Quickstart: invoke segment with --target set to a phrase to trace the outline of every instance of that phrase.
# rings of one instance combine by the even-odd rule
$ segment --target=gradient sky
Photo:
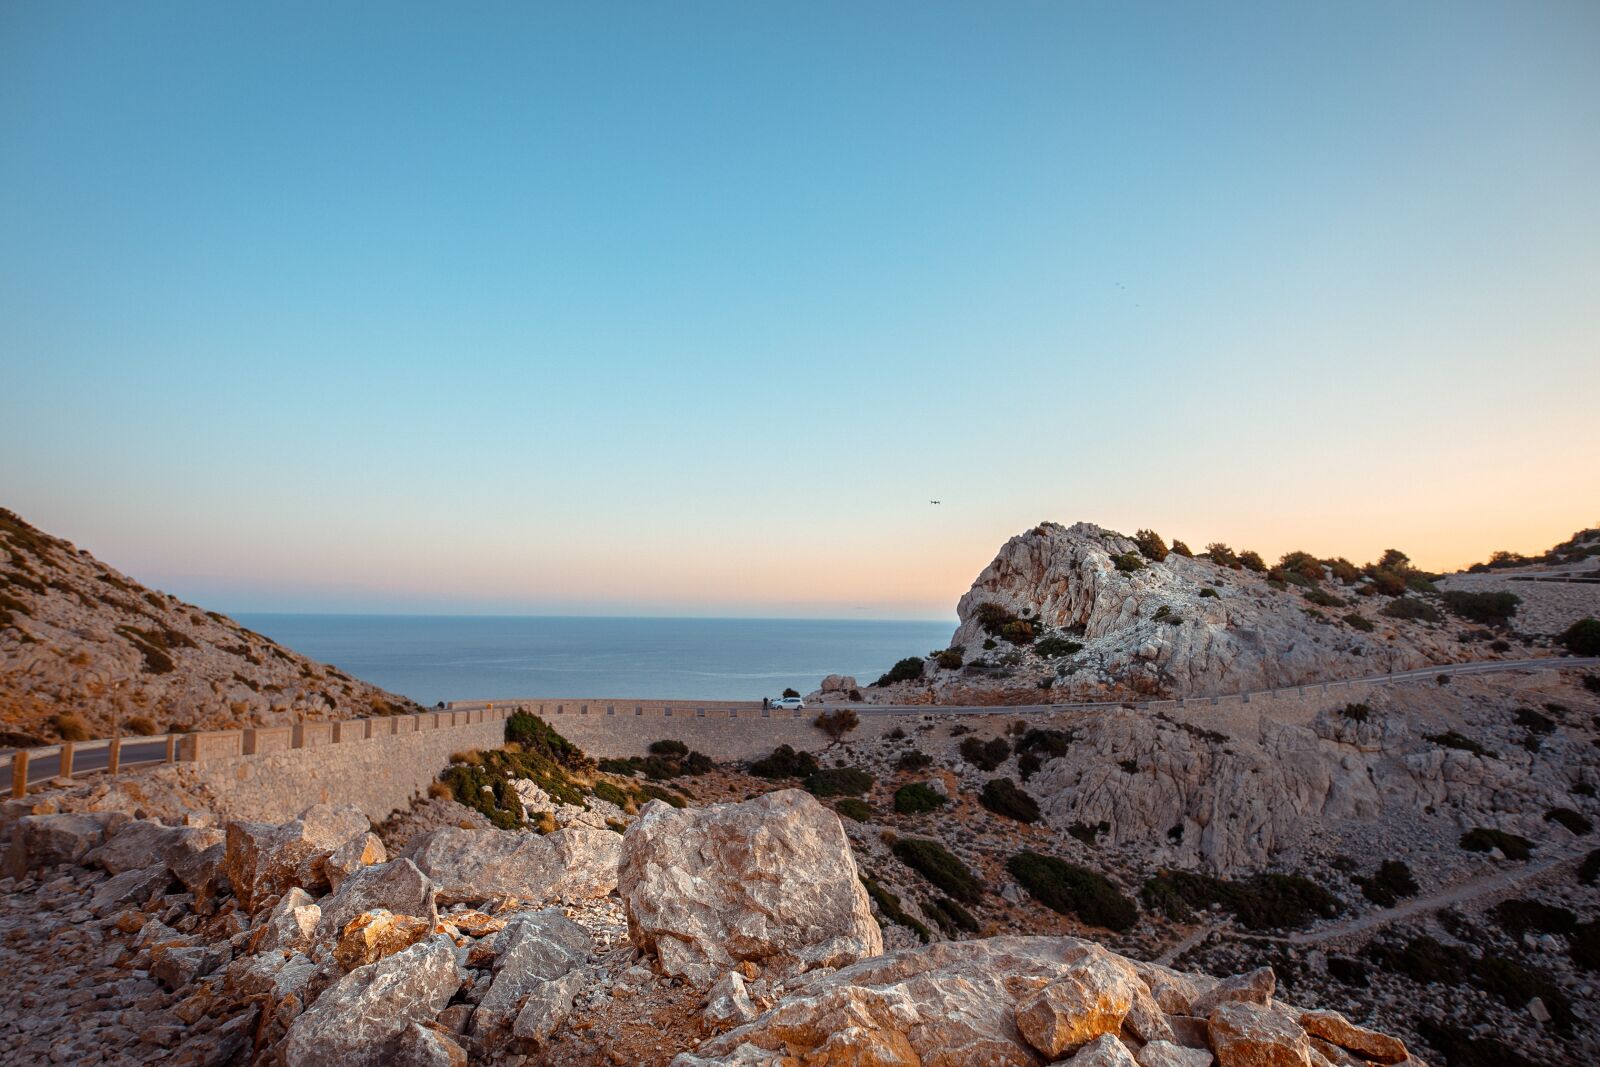
[[[1089,4],[90,4],[13,0],[0,20],[0,502],[148,582],[224,610],[364,610],[943,617],[1005,538],[1043,519],[1155,528],[1171,538],[1370,559],[1391,545],[1440,570],[1507,548],[1536,552],[1600,516],[1600,3]]]

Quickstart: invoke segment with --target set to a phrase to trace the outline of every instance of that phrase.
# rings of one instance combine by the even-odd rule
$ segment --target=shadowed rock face
[[[785,789],[748,802],[679,810],[658,801],[647,806],[625,836],[618,886],[626,906],[635,944],[657,956],[662,970],[708,987],[739,961],[754,961],[784,971],[845,964],[882,952],[882,940],[839,818],[803,791]]]

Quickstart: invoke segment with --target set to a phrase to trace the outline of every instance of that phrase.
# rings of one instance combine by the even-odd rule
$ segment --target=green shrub
[[[1387,596],[1396,597],[1404,595],[1408,589],[1406,578],[1402,575],[1392,571],[1381,569],[1369,572],[1371,587],[1376,593]]]
[[[1240,568],[1239,560],[1231,548],[1224,543],[1210,543],[1206,549],[1205,556],[1215,564],[1235,569]]]
[[[980,926],[975,917],[960,904],[946,897],[930,898],[923,903],[923,911],[937,922],[946,934],[953,937],[959,931],[973,933],[979,932]]]
[[[873,784],[872,775],[857,768],[846,767],[842,768],[824,768],[813,773],[804,780],[803,787],[817,797],[858,796],[870,790]]]
[[[1087,924],[1117,931],[1129,929],[1137,919],[1137,909],[1132,901],[1099,873],[1057,858],[1023,850],[1007,861],[1007,869],[1036,900],[1060,914],[1075,914]]]
[[[1042,817],[1037,802],[1009,778],[997,778],[986,783],[979,797],[981,805],[992,812],[1025,823],[1035,823]]]
[[[1600,655],[1600,619],[1587,617],[1572,624],[1561,636],[1561,640],[1570,653],[1580,656],[1593,656]]]
[[[1544,820],[1559,824],[1575,835],[1582,836],[1591,832],[1594,824],[1586,817],[1577,811],[1567,808],[1559,807],[1551,809],[1545,813]]]
[[[687,756],[689,750],[686,744],[677,740],[658,740],[648,745],[648,754],[672,758],[681,758]]]
[[[873,809],[867,802],[853,797],[847,797],[837,800],[834,804],[834,810],[840,814],[856,822],[865,822],[873,816]]]
[[[1343,621],[1352,628],[1360,632],[1370,633],[1374,631],[1375,627],[1371,621],[1355,611],[1343,616]]]
[[[1372,878],[1356,878],[1355,881],[1367,899],[1383,907],[1393,907],[1399,899],[1415,896],[1420,889],[1407,864],[1397,860],[1384,860]]]
[[[1371,712],[1370,705],[1363,703],[1350,703],[1343,708],[1340,713],[1344,719],[1364,724],[1370,720]]]
[[[1219,594],[1216,589],[1209,587],[1205,587],[1200,590],[1198,596],[1201,598],[1218,598]]]
[[[525,712],[516,712],[506,721],[504,736],[506,741],[519,744],[525,752],[544,757],[565,768],[573,770],[586,770],[594,765],[579,747],[566,739],[539,716]]]
[[[770,780],[776,780],[808,776],[816,772],[820,767],[812,753],[802,751],[798,752],[789,745],[785,744],[777,747],[772,754],[750,764],[749,770],[752,775]]]
[[[630,798],[622,790],[612,783],[604,781],[597,781],[593,787],[593,796],[619,807],[626,807]]]
[[[1037,754],[1032,752],[1028,752],[1018,756],[1018,768],[1021,779],[1026,782],[1042,768],[1043,762]]]
[[[1323,561],[1335,580],[1347,585],[1355,584],[1360,579],[1360,570],[1348,560],[1341,557]]]
[[[1109,822],[1101,821],[1096,827],[1079,821],[1068,827],[1068,834],[1076,840],[1089,847],[1097,847],[1099,834],[1109,831]]]
[[[899,838],[892,847],[894,855],[950,897],[964,904],[975,904],[982,898],[982,888],[980,881],[966,865],[936,841],[911,838]]]
[[[1441,622],[1443,617],[1440,612],[1430,604],[1415,597],[1399,597],[1384,607],[1381,612],[1386,616],[1402,620],[1432,622]]]
[[[1045,658],[1056,658],[1073,655],[1082,650],[1084,646],[1082,643],[1059,637],[1052,636],[1038,641],[1034,647],[1036,653]]]
[[[140,736],[152,736],[161,732],[156,722],[150,717],[141,715],[132,717],[126,721],[124,725],[130,733]]]
[[[1574,963],[1585,971],[1600,972],[1600,919],[1584,923],[1580,923],[1569,938],[1569,953]]]
[[[1010,755],[1010,746],[1004,738],[995,738],[985,742],[975,737],[967,737],[960,743],[959,752],[966,761],[984,771],[993,771]]]
[[[1240,565],[1244,568],[1253,572],[1262,573],[1267,571],[1266,564],[1260,555],[1251,549],[1238,554],[1237,558]]]
[[[784,698],[798,698],[802,695],[798,691],[791,687],[786,687],[783,691],[781,695]]]
[[[923,673],[924,662],[921,657],[912,656],[900,660],[886,673],[879,678],[875,685],[880,687],[904,681],[912,681],[920,679]]]
[[[1484,625],[1507,625],[1521,600],[1516,594],[1502,592],[1487,592],[1479,593],[1453,590],[1442,593],[1442,598],[1446,609],[1458,616]]]
[[[1537,996],[1550,1012],[1552,1025],[1560,1032],[1570,1031],[1574,1020],[1570,1002],[1550,978],[1542,972],[1527,967],[1513,960],[1496,955],[1485,954],[1471,971],[1471,978],[1476,985],[1497,996],[1509,1007],[1520,1009]]]
[[[1278,568],[1286,572],[1298,575],[1314,585],[1324,578],[1323,563],[1310,554],[1303,551],[1292,551],[1280,557]],[[1351,571],[1355,572],[1352,565]]]
[[[1193,558],[1193,552],[1185,543],[1179,540],[1174,540],[1170,549],[1171,553],[1178,555],[1185,558]]]
[[[1146,568],[1146,564],[1139,554],[1134,552],[1124,552],[1111,557],[1116,571],[1128,573],[1140,571]]]
[[[1503,1042],[1493,1037],[1478,1037],[1463,1029],[1447,1022],[1425,1018],[1417,1020],[1415,1027],[1419,1037],[1442,1054],[1448,1067],[1536,1067],[1533,1063]]]
[[[869,896],[877,906],[885,920],[913,930],[924,944],[928,943],[931,935],[926,925],[917,920],[904,911],[898,896],[884,887],[873,877],[865,873],[859,873],[859,877]]]
[[[1168,549],[1163,540],[1154,530],[1142,529],[1136,532],[1133,538],[1141,554],[1151,561],[1160,562],[1168,556]]]
[[[1486,748],[1474,740],[1463,735],[1452,729],[1440,734],[1432,734],[1424,735],[1424,739],[1442,747],[1465,751],[1481,757],[1498,758],[1495,752]]]
[[[919,814],[936,810],[949,802],[947,797],[923,783],[909,783],[896,790],[893,803],[894,811],[898,814]]]
[[[896,770],[903,772],[914,772],[926,768],[932,764],[932,758],[919,750],[912,750],[901,754],[895,762]]]
[[[1463,983],[1474,964],[1472,957],[1463,947],[1445,945],[1429,935],[1417,935],[1401,946],[1385,943],[1370,944],[1366,951],[1367,956],[1382,969],[1408,977],[1420,983],[1458,986]]]
[[[1306,592],[1304,596],[1307,601],[1322,607],[1341,607],[1346,606],[1346,602],[1340,598],[1328,593],[1321,589],[1313,589]]]
[[[1255,930],[1298,927],[1317,917],[1333,917],[1340,909],[1337,899],[1319,885],[1301,876],[1265,873],[1240,881],[1232,881],[1194,872],[1164,871],[1144,884],[1141,894],[1148,907],[1160,910],[1176,921],[1187,921],[1194,911],[1218,905],[1232,912],[1243,926]]]
[[[1525,838],[1496,829],[1479,827],[1466,832],[1460,840],[1460,848],[1470,851],[1487,853],[1497,848],[1509,859],[1522,861],[1529,859],[1533,845]]]
[[[964,662],[963,650],[959,647],[952,647],[939,652],[935,658],[937,664],[941,669],[952,670],[960,669]]]

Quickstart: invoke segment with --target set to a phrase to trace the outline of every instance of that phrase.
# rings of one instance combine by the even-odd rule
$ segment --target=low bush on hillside
[[[520,745],[524,753],[540,756],[568,769],[582,771],[590,769],[594,763],[579,747],[566,739],[538,715],[525,712],[517,712],[507,719],[504,731],[504,740]]]
[[[1198,596],[1201,598],[1219,598],[1219,593],[1215,588],[1205,587],[1199,591]]]
[[[1160,562],[1166,558],[1169,550],[1161,537],[1154,530],[1142,529],[1136,532],[1133,538],[1141,554],[1151,561]]]
[[[1170,548],[1170,552],[1185,558],[1193,558],[1193,552],[1185,543],[1180,540],[1174,540]]]
[[[584,789],[567,775],[567,768],[537,748],[521,748],[517,750],[506,749],[472,753],[469,761],[454,763],[441,774],[439,779],[456,801],[483,814],[495,826],[502,829],[516,829],[524,824],[524,807],[512,783],[517,779],[530,779],[555,802],[584,807]],[[553,745],[554,750],[565,751],[569,760],[586,760],[582,753],[551,730],[551,734],[569,748]],[[584,762],[576,765],[587,769]]]
[[[63,741],[74,742],[80,742],[89,740],[91,735],[90,729],[86,720],[76,713],[66,712],[55,715],[52,722],[58,735]]]
[[[1442,593],[1443,604],[1453,614],[1480,624],[1503,626],[1508,624],[1520,601],[1520,596],[1506,592],[1486,592],[1478,593],[1453,590]]]
[[[887,672],[881,676],[874,685],[880,687],[900,682],[919,680],[923,675],[924,662],[921,657],[912,656],[900,660]]]
[[[1537,1067],[1534,1063],[1497,1038],[1476,1035],[1449,1022],[1421,1017],[1415,1024],[1416,1032],[1426,1043],[1439,1051],[1448,1067]]]
[[[1137,909],[1133,902],[1100,873],[1056,858],[1024,850],[1007,861],[1007,869],[1036,900],[1060,914],[1076,914],[1083,923],[1116,931],[1127,930],[1137,919]]]
[[[1038,641],[1034,647],[1036,653],[1045,658],[1056,658],[1073,655],[1082,650],[1084,645],[1079,642],[1059,637],[1052,636]]]
[[[1420,621],[1433,623],[1442,621],[1443,616],[1433,605],[1414,597],[1399,597],[1384,607],[1381,612],[1386,616],[1407,621]]]
[[[1237,559],[1239,563],[1244,569],[1257,573],[1265,573],[1268,569],[1260,554],[1252,550],[1247,550],[1238,554]]]
[[[1348,560],[1341,557],[1323,561],[1333,578],[1346,585],[1353,585],[1359,581],[1361,574],[1360,570]]]
[[[895,794],[893,804],[894,811],[898,814],[919,814],[937,810],[949,802],[947,797],[923,783],[910,783],[900,787]]]
[[[964,662],[963,650],[959,647],[951,647],[939,652],[934,658],[940,669],[953,670],[961,668]]]
[[[967,737],[961,742],[958,751],[965,760],[984,771],[993,771],[1010,755],[1010,746],[1004,738],[995,738],[985,742],[976,737]]]
[[[1125,552],[1113,556],[1112,561],[1117,571],[1128,573],[1144,570],[1147,566],[1144,560],[1137,552]]]
[[[1386,596],[1397,597],[1402,596],[1407,592],[1408,586],[1405,576],[1392,570],[1378,568],[1369,571],[1370,585],[1366,587],[1376,593]]]
[[[1334,608],[1346,606],[1346,601],[1321,589],[1312,589],[1303,594],[1306,600],[1318,606]]]
[[[1006,623],[999,632],[999,636],[1013,645],[1024,645],[1029,644],[1034,640],[1035,632],[1032,622],[1019,619]]]
[[[1338,900],[1323,887],[1302,876],[1264,873],[1237,882],[1194,872],[1164,871],[1147,881],[1140,893],[1148,909],[1159,910],[1176,921],[1187,921],[1195,911],[1218,905],[1233,913],[1242,925],[1253,930],[1283,929],[1301,926],[1317,917],[1331,918],[1341,910]]]
[[[1486,748],[1476,741],[1463,735],[1452,729],[1440,734],[1430,734],[1424,735],[1424,739],[1442,747],[1465,751],[1481,757],[1492,758],[1498,758],[1497,753]]]
[[[935,841],[925,839],[899,838],[892,847],[894,855],[954,900],[966,904],[976,904],[982,897],[982,886],[975,874],[960,860]]]
[[[120,625],[115,628],[116,632],[124,637],[141,655],[144,661],[144,671],[153,674],[163,674],[172,672],[176,667],[169,655],[168,633],[157,630],[145,630],[129,625]],[[193,642],[185,639],[186,647],[193,647]]]
[[[1593,829],[1593,825],[1590,819],[1573,809],[1561,807],[1557,807],[1545,812],[1544,820],[1560,825],[1575,835],[1580,836],[1590,833]]]
[[[853,797],[846,797],[835,801],[834,808],[837,813],[857,822],[865,822],[873,816],[873,810],[871,805],[864,801]]]
[[[626,808],[630,801],[629,795],[613,783],[602,780],[595,783],[592,792],[595,797],[621,808]]]
[[[846,733],[853,731],[859,726],[860,720],[856,711],[847,708],[824,711],[817,716],[814,725],[836,743],[840,741]]]
[[[925,753],[918,750],[913,750],[902,753],[897,759],[895,765],[896,770],[903,772],[914,772],[925,768],[931,765],[933,761],[931,757]]]
[[[886,921],[900,925],[912,930],[924,944],[929,942],[931,936],[927,926],[904,911],[899,896],[882,886],[873,876],[861,872],[858,876],[870,898],[877,906],[880,913]]]
[[[1525,898],[1513,898],[1497,903],[1489,912],[1501,927],[1514,938],[1520,938],[1527,933],[1570,935],[1576,931],[1578,924],[1576,914],[1567,908]]]
[[[1341,716],[1347,720],[1362,723],[1369,722],[1371,715],[1371,707],[1365,703],[1349,703],[1340,712]]]
[[[1068,834],[1076,840],[1089,847],[1097,847],[1099,835],[1110,831],[1109,823],[1102,820],[1098,825],[1092,826],[1081,821],[1073,823],[1067,830]]]
[[[1569,1033],[1575,1020],[1568,998],[1548,975],[1509,958],[1485,953],[1469,974],[1474,984],[1499,998],[1509,1007],[1520,1010],[1536,997],[1542,1000],[1551,1017],[1551,1024],[1558,1032]]]
[[[1459,843],[1463,850],[1486,853],[1498,849],[1508,859],[1524,861],[1530,858],[1533,844],[1525,838],[1498,829],[1478,827],[1470,830],[1462,836]]]
[[[1028,752],[1018,756],[1018,766],[1019,774],[1023,782],[1026,782],[1043,767],[1043,762],[1037,753]]]
[[[1027,730],[1017,743],[1016,748],[1017,753],[1042,753],[1045,758],[1056,758],[1066,755],[1074,739],[1070,732],[1051,728],[1032,728]]]
[[[1428,935],[1418,935],[1399,945],[1387,942],[1375,942],[1366,948],[1365,955],[1381,969],[1404,976],[1423,984],[1437,984],[1454,987],[1463,984],[1474,963],[1471,954],[1465,948],[1445,944]]]
[[[818,770],[819,766],[815,758],[810,752],[798,751],[786,744],[779,746],[768,756],[750,763],[749,770],[752,775],[770,780],[777,780],[809,776]]]
[[[714,766],[713,760],[703,754],[689,749],[684,743],[674,740],[658,740],[648,747],[648,755],[644,757],[610,758],[599,761],[598,770],[627,777],[642,775],[653,781],[659,781],[708,773]]]
[[[1580,863],[1578,870],[1578,880],[1581,885],[1594,885],[1600,878],[1600,849],[1596,849],[1589,852]]]
[[[991,812],[1025,823],[1035,823],[1042,817],[1037,802],[1009,778],[997,778],[986,783],[979,797],[981,805]]]
[[[955,937],[958,932],[976,933],[981,928],[976,918],[960,904],[946,897],[928,899],[923,902],[922,911],[938,924],[947,936]]]
[[[1414,896],[1420,891],[1407,863],[1397,860],[1384,860],[1371,878],[1356,877],[1354,881],[1368,900],[1383,907],[1393,907],[1400,899]]]
[[[873,784],[873,776],[857,768],[846,767],[821,769],[809,775],[803,782],[803,787],[817,797],[858,796],[870,790]]]
[[[1587,617],[1572,624],[1561,636],[1561,641],[1570,653],[1580,656],[1600,656],[1600,619]]]
[[[1583,687],[1588,691],[1594,693],[1600,693],[1600,675],[1585,675],[1582,680]]]
[[[141,736],[153,736],[161,732],[157,723],[151,717],[141,715],[131,717],[124,724],[129,733]]]
[[[1238,557],[1229,546],[1224,543],[1217,542],[1208,544],[1204,554],[1212,563],[1238,570],[1240,565]]]
[[[1600,972],[1600,920],[1593,920],[1579,924],[1569,938],[1569,954],[1574,963],[1581,968],[1590,972]]]
[[[1553,732],[1556,727],[1555,721],[1537,710],[1529,708],[1519,708],[1516,713],[1514,721],[1518,725],[1523,727],[1536,734],[1548,734]]]

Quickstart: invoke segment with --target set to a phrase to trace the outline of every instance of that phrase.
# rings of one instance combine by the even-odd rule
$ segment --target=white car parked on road
[[[798,697],[782,697],[770,701],[770,707],[775,709],[796,710],[804,709],[806,705],[802,699]]]

